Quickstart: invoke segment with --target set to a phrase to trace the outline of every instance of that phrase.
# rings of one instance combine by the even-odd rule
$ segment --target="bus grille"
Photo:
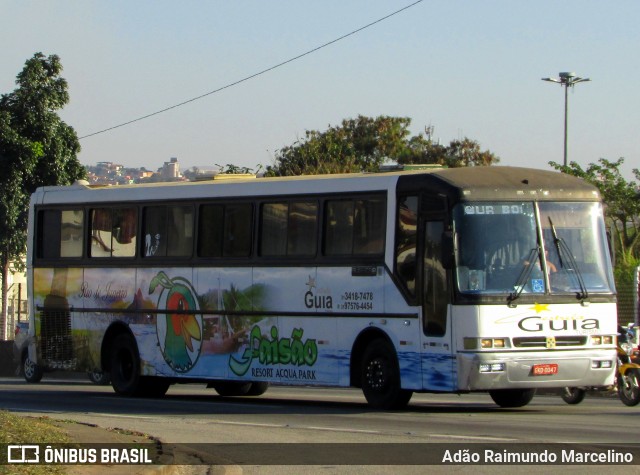
[[[544,337],[519,337],[513,338],[514,347],[519,348],[547,348],[547,338],[543,336]],[[586,344],[587,340],[587,336],[559,336],[555,337],[555,347],[559,347],[582,346]]]
[[[73,359],[73,344],[71,334],[71,316],[68,308],[57,308],[45,307],[42,311],[40,317],[40,341],[41,357],[50,363],[59,362],[68,362]]]

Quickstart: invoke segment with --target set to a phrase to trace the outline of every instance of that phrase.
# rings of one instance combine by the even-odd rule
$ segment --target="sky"
[[[303,138],[306,130],[325,130],[350,117],[383,115],[409,117],[413,135],[433,126],[434,137],[444,144],[467,136],[500,157],[500,164],[549,169],[548,161],[563,162],[564,88],[540,79],[568,71],[592,80],[569,89],[568,158],[585,167],[603,157],[612,161],[624,156],[624,177],[632,179],[631,168],[640,168],[640,63],[638,59],[640,2],[633,0],[606,2],[599,0],[534,1],[492,0],[425,0],[363,30],[288,63],[233,86],[227,86],[328,43],[411,4],[416,0],[302,0],[186,1],[0,0],[3,25],[0,33],[0,94],[14,91],[16,76],[35,52],[59,55],[69,87],[70,102],[59,114],[81,137],[80,162],[86,166],[106,161],[155,170],[175,156],[183,169],[231,164],[254,169],[272,164],[278,150]],[[202,98],[160,114],[96,135],[92,134],[207,94]]]

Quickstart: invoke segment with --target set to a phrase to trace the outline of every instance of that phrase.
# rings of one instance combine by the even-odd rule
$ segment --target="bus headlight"
[[[503,349],[509,347],[509,339],[504,337],[500,338],[479,338],[465,337],[463,343],[465,350],[490,349]]]
[[[497,338],[493,340],[493,347],[496,348],[505,348],[506,346],[506,342],[504,338]]]

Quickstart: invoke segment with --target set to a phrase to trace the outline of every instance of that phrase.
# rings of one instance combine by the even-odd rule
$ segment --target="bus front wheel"
[[[210,385],[219,395],[224,397],[243,396],[247,395],[250,390],[251,390],[252,384],[251,382],[233,381],[219,381],[213,383]]]
[[[501,407],[506,408],[516,408],[525,406],[531,402],[535,394],[535,389],[508,389],[504,390],[497,390],[489,391],[489,393],[494,402]]]
[[[248,396],[259,396],[265,393],[269,387],[269,383],[267,382],[253,382],[252,381],[251,386],[246,394]]]
[[[135,396],[140,389],[140,361],[136,343],[134,339],[131,335],[124,333],[116,337],[113,344],[111,356],[111,380],[112,386],[117,394],[125,396]]]
[[[398,409],[407,405],[412,396],[412,391],[402,389],[400,385],[400,372],[397,358],[393,346],[384,339],[376,339],[369,344],[364,352],[361,369],[361,381],[363,394],[371,407],[378,409]]]

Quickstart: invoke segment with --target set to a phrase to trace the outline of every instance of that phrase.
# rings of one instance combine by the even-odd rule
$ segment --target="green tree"
[[[5,225],[0,228],[0,261],[2,284],[2,331],[6,335],[7,313],[7,288],[9,267],[12,263],[20,268],[26,249],[26,234],[29,198],[38,186],[65,184],[70,184],[76,180],[85,177],[85,170],[76,157],[80,150],[79,141],[74,129],[61,120],[57,112],[69,102],[68,86],[66,80],[60,77],[62,66],[57,55],[46,57],[41,53],[37,53],[26,62],[24,68],[17,76],[15,91],[0,96],[0,218]]]
[[[479,143],[466,137],[460,140],[452,140],[447,147],[432,139],[433,131],[433,127],[427,127],[424,134],[420,134],[410,138],[406,147],[397,158],[397,162],[401,164],[437,164],[451,168],[473,166],[489,166],[499,163],[499,157],[487,150],[481,150]]]
[[[371,171],[376,171],[387,158],[396,154],[405,146],[404,142],[409,133],[408,128],[411,119],[385,116],[374,118],[359,116],[355,119],[344,119],[340,126],[329,127],[325,132],[315,131],[305,131],[305,138],[277,151],[274,165],[266,167],[266,176],[286,176],[308,174],[344,173]]]
[[[259,173],[262,167],[259,163],[255,169],[248,167],[243,167],[237,166],[233,164],[219,165],[221,164],[214,164],[219,168],[218,174],[230,174],[228,175],[236,174],[255,174]]]
[[[378,171],[381,165],[388,161],[404,164],[438,164],[451,167],[481,165],[490,165],[499,161],[498,157],[487,151],[481,151],[478,143],[467,138],[459,141],[452,141],[447,148],[433,141],[431,137],[433,129],[429,128],[423,133],[412,137],[409,127],[412,119],[404,117],[381,116],[374,118],[359,116],[355,119],[346,119],[338,126],[329,127],[326,131],[305,131],[305,138],[277,151],[273,165],[266,168],[266,175],[271,176],[335,173],[370,172]]]

